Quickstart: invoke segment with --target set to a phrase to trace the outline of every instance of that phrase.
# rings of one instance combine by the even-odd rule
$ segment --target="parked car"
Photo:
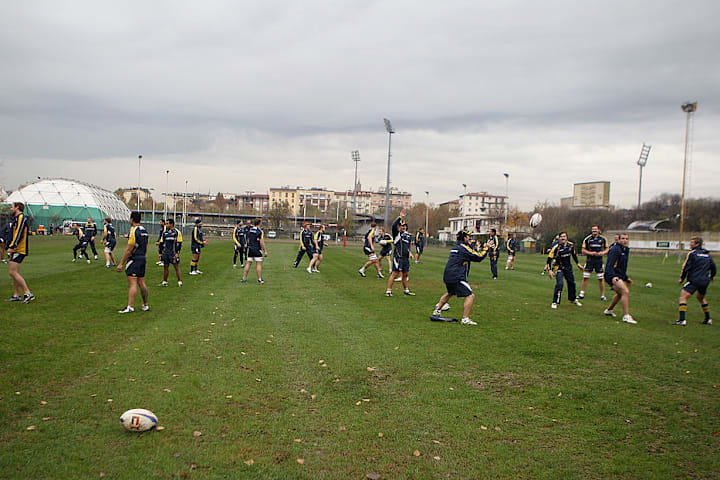
[[[277,237],[277,233],[274,231],[268,231],[268,238],[273,239]]]

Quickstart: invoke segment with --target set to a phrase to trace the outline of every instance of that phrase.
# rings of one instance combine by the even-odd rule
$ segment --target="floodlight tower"
[[[637,165],[639,166],[639,180],[638,197],[638,201],[637,208],[640,209],[641,205],[641,197],[642,183],[643,169],[647,163],[649,154],[651,149],[651,145],[646,145],[644,142],[643,144],[639,158],[637,161]]]
[[[166,183],[164,209],[164,219],[162,220],[166,221],[167,219],[168,196],[169,186],[169,170],[166,170]]]
[[[430,193],[429,191],[425,191],[426,197],[427,197],[426,212],[425,233],[426,236],[429,236],[428,223],[429,225],[429,215],[430,197]]]
[[[385,220],[384,222],[385,230],[388,231],[389,225],[389,212],[390,190],[390,173],[391,151],[391,142],[392,134],[396,133],[393,128],[389,119],[384,119],[385,128],[389,135],[388,152],[387,178],[386,182],[385,203]]]
[[[507,229],[508,205],[509,207],[509,179],[510,175],[511,174],[507,173],[502,174],[505,176],[506,182],[505,209],[504,207],[505,212],[504,221],[505,229]]]
[[[353,193],[354,191],[353,202],[353,211],[357,214],[357,199],[356,201],[357,194],[358,172],[358,164],[360,160],[360,155],[358,150],[352,150],[351,153],[351,157],[355,164],[355,175]]]
[[[140,208],[140,185],[141,165],[142,155],[138,155],[138,178],[137,197],[137,209],[139,212]]]
[[[681,202],[680,221],[680,237],[679,246],[682,251],[683,248],[684,219],[685,211],[685,198],[686,176],[686,170],[689,145],[689,134],[691,118],[697,108],[697,102],[689,102],[681,106],[682,110],[686,113],[686,125],[685,142],[683,166]]]

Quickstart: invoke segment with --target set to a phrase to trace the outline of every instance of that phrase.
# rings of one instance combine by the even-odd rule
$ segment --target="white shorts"
[[[515,258],[515,255],[508,255],[508,260],[511,260]]]
[[[247,262],[257,262],[259,263],[263,261],[263,257],[248,257],[247,260]]]
[[[374,261],[378,259],[377,255],[374,253],[370,255],[369,254],[368,259],[370,261]]]
[[[112,250],[110,248],[106,247],[104,249],[104,253],[112,253]]]

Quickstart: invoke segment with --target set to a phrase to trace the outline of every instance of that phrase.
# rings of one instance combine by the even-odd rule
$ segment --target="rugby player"
[[[88,255],[86,251],[88,244],[85,232],[78,223],[74,223],[73,226],[78,243],[74,246],[73,251],[73,262],[76,262],[77,258],[77,251],[80,250],[80,259],[84,256],[87,260],[87,264],[91,263]]]
[[[393,247],[393,243],[392,238],[389,234],[384,231],[384,227],[380,226],[378,230],[377,243],[381,245],[380,256],[378,260],[378,264],[382,267],[382,263],[383,258],[387,258],[388,268],[388,274],[391,274],[392,270],[392,262],[391,255]]]
[[[516,254],[519,247],[519,243],[516,238],[516,234],[514,232],[508,240],[507,239],[506,248],[508,252],[508,258],[506,264],[505,270],[514,270],[514,266]]]
[[[362,277],[366,277],[365,270],[368,266],[374,265],[376,269],[378,278],[384,278],[381,272],[381,268],[379,260],[375,252],[374,244],[374,240],[377,230],[377,224],[373,222],[370,229],[364,236],[364,243],[363,250],[364,254],[368,256],[368,261],[357,271]]]
[[[29,251],[29,228],[28,221],[24,213],[25,204],[21,202],[14,202],[10,208],[10,212],[13,217],[10,229],[10,236],[7,243],[8,265],[8,274],[12,278],[14,286],[14,295],[6,300],[9,301],[21,301],[26,304],[34,300],[35,296],[29,289],[26,282],[20,273],[20,265],[27,256]]]
[[[196,219],[191,240],[191,246],[192,258],[190,275],[196,275],[204,273],[198,270],[198,266],[201,250],[205,246],[208,244],[208,240],[204,239],[202,229],[202,219]]]
[[[180,231],[175,228],[174,220],[172,218],[167,220],[166,227],[163,237],[163,255],[162,260],[164,268],[163,282],[159,285],[164,287],[168,285],[167,282],[169,271],[169,266],[173,264],[179,288],[183,286],[179,264],[180,260],[179,257],[182,245],[182,235]]]
[[[558,236],[558,243],[553,246],[548,255],[547,262],[549,274],[550,278],[556,277],[556,283],[553,296],[552,309],[557,309],[561,299],[563,287],[563,280],[567,281],[568,289],[568,298],[570,302],[578,306],[583,306],[576,297],[576,288],[573,269],[570,262],[571,256],[578,268],[582,269],[577,256],[573,243],[568,241],[566,232],[561,232]]]
[[[701,305],[704,315],[704,320],[701,324],[708,325],[712,324],[709,305],[705,297],[709,284],[714,281],[714,277],[717,272],[716,266],[713,259],[707,250],[703,248],[703,240],[699,237],[693,237],[690,241],[690,250],[683,265],[680,278],[678,283],[682,286],[679,302],[679,319],[672,325],[678,325],[685,326],[686,322],[687,300],[696,293],[696,297]]]
[[[94,255],[94,259],[96,260],[98,259],[97,252],[95,245],[95,238],[98,232],[97,226],[90,216],[88,217],[85,226],[84,225],[85,238],[92,251]]]
[[[385,296],[392,297],[392,285],[396,278],[400,275],[405,295],[413,296],[416,294],[409,291],[408,281],[408,277],[410,266],[410,259],[415,259],[411,249],[412,235],[407,232],[407,224],[404,219],[406,212],[403,208],[399,217],[392,223],[393,253],[393,265],[392,272],[389,278]]]
[[[162,245],[163,234],[166,229],[166,223],[164,219],[160,219],[159,223],[160,227],[158,237],[155,244],[158,248],[158,260],[155,265],[163,266],[162,257],[163,243]]]
[[[103,235],[102,239],[104,243],[104,253],[106,261],[105,267],[110,269],[112,261],[112,266],[116,266],[116,260],[114,256],[113,251],[116,245],[116,239],[115,230],[111,220],[109,217],[104,219]]]
[[[467,280],[470,262],[480,262],[487,256],[489,248],[494,247],[490,242],[486,243],[481,251],[474,250],[469,243],[470,233],[462,229],[457,235],[457,243],[450,252],[443,276],[443,280],[446,286],[446,293],[442,295],[435,307],[433,315],[440,316],[444,310],[449,308],[448,300],[453,296],[464,299],[462,324],[469,325],[478,325],[469,318],[475,297],[473,292]]]
[[[261,227],[261,218],[257,218],[253,221],[253,225],[248,231],[246,235],[248,244],[248,257],[245,266],[242,282],[246,282],[251,263],[255,261],[256,267],[257,283],[262,284],[265,282],[262,278],[262,267],[263,257],[268,257],[268,253],[264,241],[264,233]]]
[[[416,257],[415,262],[416,264],[420,263],[420,258],[423,252],[425,243],[425,235],[424,228],[420,227],[415,236],[414,240],[416,252]]]
[[[324,239],[325,225],[320,223],[318,230],[314,235],[313,240],[316,253],[316,257],[313,270],[311,270],[315,273],[320,273],[318,268],[323,259],[322,253],[323,249],[326,244]]]
[[[244,268],[245,259],[246,251],[246,231],[243,225],[243,221],[239,220],[236,226],[233,231],[234,251],[233,265],[233,269],[237,269],[237,259],[239,255],[240,257],[241,268]]]
[[[310,222],[304,221],[299,240],[300,244],[300,248],[293,264],[293,268],[297,268],[304,255],[307,255],[310,263],[307,269],[308,273],[312,273],[312,267],[314,266],[315,256],[315,251],[313,233],[310,228],[311,226]]]
[[[497,264],[499,257],[500,244],[499,239],[497,235],[496,229],[492,228],[488,241],[488,243],[492,242],[491,243],[495,246],[488,249],[488,257],[490,261],[490,267],[493,278],[493,280],[497,280],[498,273],[497,268]]]
[[[600,230],[598,225],[593,225],[591,229],[591,234],[584,238],[581,248],[582,254],[586,255],[586,261],[583,271],[583,280],[581,286],[581,290],[578,296],[579,299],[583,299],[585,295],[585,290],[592,273],[595,272],[600,286],[601,300],[606,302],[603,263],[603,256],[608,253],[609,247],[606,238],[600,235]]]
[[[604,275],[605,281],[611,286],[615,293],[608,308],[603,311],[604,315],[615,317],[616,315],[613,310],[619,301],[623,309],[623,322],[631,324],[637,323],[629,313],[629,288],[633,283],[627,274],[627,269],[629,257],[629,237],[627,233],[623,233],[618,236],[618,241],[609,249]]]
[[[134,302],[139,288],[143,303],[141,308],[143,312],[149,310],[148,299],[148,290],[144,280],[145,274],[147,246],[149,237],[147,231],[141,224],[141,213],[136,211],[131,213],[130,219],[131,229],[128,238],[127,247],[121,260],[117,267],[117,271],[122,272],[124,265],[129,287],[128,294],[128,301],[125,309],[117,312],[123,314],[134,312]]]

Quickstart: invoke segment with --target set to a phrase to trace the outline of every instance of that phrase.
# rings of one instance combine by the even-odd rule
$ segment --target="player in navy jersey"
[[[303,222],[303,227],[300,233],[299,246],[299,250],[294,263],[292,267],[296,268],[304,255],[307,255],[309,260],[309,265],[307,268],[308,273],[311,273],[315,263],[315,256],[314,235],[310,228],[310,222]]]
[[[514,270],[515,257],[519,248],[519,243],[516,238],[516,234],[512,232],[511,238],[507,239],[506,247],[508,254],[508,258],[506,264],[505,270]]]
[[[163,246],[162,242],[163,238],[163,234],[166,229],[166,222],[164,219],[160,219],[159,224],[160,227],[157,239],[155,244],[158,248],[158,260],[155,265],[163,266],[162,259],[162,254]]]
[[[180,268],[180,253],[183,241],[181,232],[175,228],[174,219],[169,219],[166,223],[166,228],[163,234],[163,255],[162,260],[164,268],[163,282],[159,286],[167,286],[167,282],[169,271],[169,266],[173,264],[179,288],[183,286]]]
[[[76,262],[77,258],[77,253],[79,249],[81,258],[85,257],[88,264],[91,263],[88,255],[86,251],[88,243],[85,231],[78,223],[74,223],[73,226],[75,233],[74,234],[76,238],[78,243],[73,247],[73,262]]]
[[[240,258],[241,268],[244,268],[245,259],[246,251],[246,231],[243,224],[242,220],[239,220],[236,226],[233,231],[234,252],[233,265],[233,269],[237,269],[237,261],[238,255]]]
[[[377,231],[377,224],[373,222],[370,229],[365,233],[364,238],[363,253],[368,256],[368,261],[357,271],[362,277],[366,277],[365,270],[368,266],[374,265],[376,269],[378,278],[384,278],[381,272],[381,266],[375,250],[375,238]]]
[[[462,229],[457,235],[457,243],[450,252],[443,276],[443,280],[446,286],[446,293],[442,295],[434,310],[433,315],[440,316],[444,310],[449,308],[448,300],[453,296],[464,299],[462,324],[469,325],[478,325],[469,318],[475,296],[468,282],[468,275],[470,262],[480,262],[487,256],[489,248],[495,247],[490,241],[485,244],[479,252],[469,245],[470,233]]]
[[[388,274],[392,274],[392,260],[393,240],[390,234],[385,232],[382,226],[378,228],[378,232],[376,244],[380,245],[380,250],[378,262],[382,268],[382,261],[385,257],[387,259],[388,269]]]
[[[109,269],[111,266],[116,266],[116,260],[114,256],[113,251],[116,245],[116,237],[115,230],[110,218],[108,217],[104,219],[103,234],[102,238],[104,246],[104,253],[106,261],[105,267]]]
[[[637,323],[629,313],[629,288],[633,282],[627,273],[629,257],[629,237],[627,233],[623,233],[618,236],[618,241],[612,245],[608,253],[604,276],[606,282],[611,286],[615,293],[608,308],[604,312],[605,315],[615,317],[616,315],[613,310],[619,301],[622,306],[624,314],[622,320],[626,323],[633,324]]]
[[[570,302],[578,306],[582,306],[576,297],[576,288],[573,270],[571,263],[571,258],[580,269],[582,267],[579,262],[573,243],[568,241],[566,232],[561,232],[558,236],[558,243],[553,246],[548,255],[547,262],[549,269],[549,274],[551,278],[556,277],[556,281],[551,308],[557,309],[561,299],[563,287],[563,281],[567,281],[568,291],[568,298]]]
[[[13,218],[10,229],[10,235],[7,244],[7,252],[9,261],[8,266],[8,274],[12,278],[14,287],[14,295],[6,300],[9,301],[21,301],[27,304],[34,300],[35,296],[29,289],[26,282],[20,273],[20,265],[27,256],[29,252],[29,239],[30,233],[28,220],[24,213],[25,204],[21,202],[14,202],[10,208],[10,212]]]
[[[84,226],[85,238],[93,253],[95,261],[98,259],[97,252],[95,245],[95,238],[98,232],[97,226],[90,216],[88,217],[85,225]]]
[[[313,273],[319,273],[319,266],[323,259],[322,253],[323,249],[326,244],[324,239],[325,225],[320,223],[317,233],[316,231],[313,238],[316,255],[313,271]]]
[[[5,251],[9,242],[11,221],[3,215],[2,219],[6,221],[0,228],[0,262],[7,264],[9,262],[5,258]]]
[[[261,284],[265,283],[262,277],[262,267],[263,257],[268,257],[268,252],[264,240],[264,233],[261,227],[261,219],[257,218],[253,221],[253,225],[246,234],[248,246],[248,257],[245,266],[242,282],[246,282],[250,268],[250,264],[254,262],[256,265],[257,283]]]
[[[122,271],[124,266],[129,285],[128,296],[128,303],[125,309],[118,312],[123,314],[133,312],[136,295],[139,288],[143,302],[141,309],[144,311],[149,311],[148,298],[148,290],[144,280],[145,274],[147,249],[149,237],[147,231],[141,224],[141,213],[136,211],[131,213],[130,219],[131,227],[126,250],[120,262],[117,267],[118,272]]]
[[[690,250],[683,265],[680,278],[678,283],[682,286],[679,302],[679,318],[673,325],[686,325],[687,300],[696,293],[699,302],[703,310],[705,318],[702,324],[711,325],[712,321],[710,315],[710,307],[705,297],[709,284],[714,281],[717,270],[716,266],[708,250],[703,248],[703,240],[699,237],[693,237],[690,241]]]
[[[414,238],[414,242],[416,251],[416,255],[415,262],[416,264],[420,263],[420,258],[423,252],[425,244],[425,233],[424,228],[419,228]]]
[[[599,282],[601,297],[601,301],[606,301],[605,293],[604,268],[603,256],[607,254],[609,250],[609,246],[606,238],[600,235],[600,230],[598,225],[593,225],[591,234],[584,238],[581,248],[582,254],[586,255],[586,262],[583,269],[583,279],[580,293],[577,298],[583,299],[585,295],[585,290],[592,273],[596,271],[596,276]]]
[[[408,281],[408,277],[410,266],[410,259],[415,259],[411,250],[412,236],[407,230],[407,224],[404,219],[406,212],[403,208],[399,217],[392,223],[393,253],[393,269],[389,278],[385,296],[392,297],[392,285],[396,278],[400,275],[405,295],[413,296],[416,294],[409,291]]]
[[[500,248],[500,242],[496,229],[492,228],[488,240],[490,242],[495,246],[488,249],[488,258],[490,261],[490,268],[493,280],[497,280],[498,272],[497,267],[497,263],[499,258]]]
[[[205,239],[202,231],[202,220],[196,218],[191,240],[191,251],[192,255],[190,275],[196,275],[204,273],[198,270],[198,266],[201,250],[205,246],[208,244],[208,240]]]

